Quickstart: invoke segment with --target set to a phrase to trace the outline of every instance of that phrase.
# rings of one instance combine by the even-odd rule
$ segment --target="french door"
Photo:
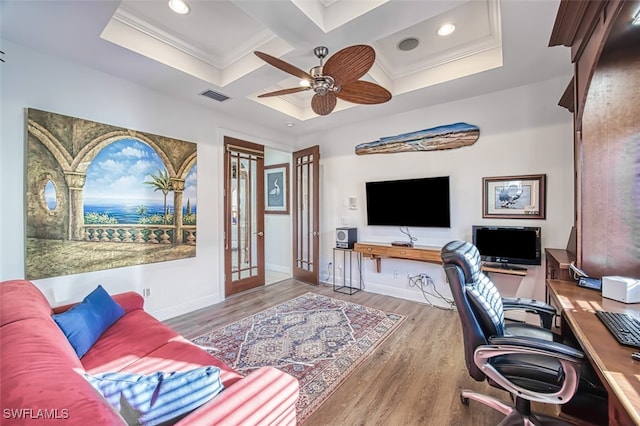
[[[319,145],[293,153],[293,195],[292,199],[293,229],[293,277],[306,282],[314,284],[319,284],[319,155]]]
[[[225,285],[225,295],[227,296],[263,285],[265,281],[264,237],[264,146],[229,137],[224,137],[224,205]]]

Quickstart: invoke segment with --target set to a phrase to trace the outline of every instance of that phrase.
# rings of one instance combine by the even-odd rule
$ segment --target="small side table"
[[[333,291],[351,295],[359,291],[363,290],[362,269],[362,260],[361,253],[355,251],[351,249],[333,248]],[[336,281],[336,257],[342,256],[342,282],[337,284]],[[357,280],[354,284],[354,275],[357,275]]]

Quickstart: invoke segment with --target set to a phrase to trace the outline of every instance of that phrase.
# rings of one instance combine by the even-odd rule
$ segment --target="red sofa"
[[[138,293],[130,292],[114,295],[113,299],[124,308],[125,314],[106,330],[86,354],[80,360],[58,326],[51,318],[51,314],[62,312],[70,306],[52,309],[42,292],[31,282],[24,280],[0,282],[0,424],[41,424],[114,425],[125,424],[122,417],[82,375],[82,373],[97,374],[107,372],[123,372],[145,374],[161,371],[184,371],[211,365],[219,367],[224,390],[214,398],[178,421],[177,425],[275,425],[296,424],[295,407],[299,391],[297,379],[272,367],[264,367],[244,377],[151,316],[143,310],[143,299]]]

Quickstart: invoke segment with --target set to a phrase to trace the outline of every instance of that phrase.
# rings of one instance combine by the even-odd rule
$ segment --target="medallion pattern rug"
[[[340,385],[404,320],[403,316],[312,293],[308,293],[195,338],[193,342],[207,350],[230,366],[245,375],[262,366],[273,366],[297,378],[300,385],[300,397],[297,404],[297,421],[302,422],[337,389]]]

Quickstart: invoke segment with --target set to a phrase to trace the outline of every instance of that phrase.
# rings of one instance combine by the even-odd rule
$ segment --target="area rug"
[[[300,395],[297,405],[297,419],[300,424],[337,389],[350,375],[404,320],[403,316],[312,293],[308,293],[193,339],[194,343],[202,347],[241,373],[245,375],[260,367],[273,366],[297,378],[300,385]]]

